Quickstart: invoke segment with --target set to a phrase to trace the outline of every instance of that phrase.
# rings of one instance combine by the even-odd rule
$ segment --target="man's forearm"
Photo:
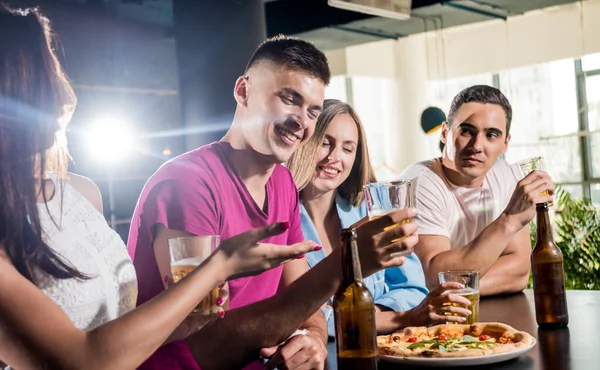
[[[316,337],[320,338],[325,345],[327,344],[328,340],[327,324],[323,313],[320,309],[316,309],[318,310],[302,324],[300,328],[308,330],[311,333]]]
[[[227,312],[224,318],[203,329],[188,339],[191,350],[197,362],[203,370],[222,369],[239,369],[244,365],[258,358],[260,349],[278,345],[297,329],[329,299],[341,281],[341,265],[338,251],[334,251],[331,255],[295,281],[286,289],[269,299],[236,309]]]
[[[501,255],[480,281],[480,295],[492,295],[506,293],[520,292],[526,287],[529,277],[530,266],[524,267],[523,264],[524,257],[517,254]]]
[[[502,214],[501,216],[485,228],[475,239],[465,246],[451,249],[441,253],[431,258],[428,263],[424,263],[423,266],[429,289],[436,287],[439,283],[438,278],[438,272],[450,270],[478,270],[481,276],[485,275],[487,272],[503,252],[518,230],[511,228]]]

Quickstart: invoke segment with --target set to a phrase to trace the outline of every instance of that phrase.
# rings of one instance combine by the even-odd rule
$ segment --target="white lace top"
[[[91,330],[124,314],[135,307],[137,296],[137,281],[134,267],[127,253],[125,245],[119,235],[109,227],[104,218],[86,198],[67,182],[61,187],[61,182],[54,180],[56,190],[55,195],[48,203],[49,214],[45,204],[38,205],[42,228],[45,234],[44,240],[54,250],[79,271],[91,277],[88,281],[74,278],[62,280],[53,278],[40,271],[35,272],[37,286],[64,310],[78,329]]]

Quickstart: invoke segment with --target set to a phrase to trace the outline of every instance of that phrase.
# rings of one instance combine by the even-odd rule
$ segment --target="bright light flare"
[[[98,122],[87,130],[87,147],[89,152],[96,160],[109,163],[113,163],[126,160],[128,156],[133,153],[134,145],[134,140],[132,131],[125,122],[116,120],[104,120]]]

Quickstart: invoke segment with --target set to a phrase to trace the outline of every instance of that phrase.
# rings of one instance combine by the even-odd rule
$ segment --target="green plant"
[[[564,259],[565,283],[567,289],[600,289],[600,210],[596,209],[589,199],[574,198],[565,190],[558,188],[556,194],[554,208],[557,210],[554,219],[555,242],[562,252]],[[530,223],[532,247],[535,245],[535,222]],[[531,287],[531,277],[529,286]]]

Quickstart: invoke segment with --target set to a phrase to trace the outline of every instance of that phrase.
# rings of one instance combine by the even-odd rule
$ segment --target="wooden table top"
[[[567,296],[569,315],[569,327],[554,330],[539,328],[535,320],[533,293],[530,289],[522,293],[488,298],[483,298],[480,303],[480,321],[485,322],[500,322],[505,323],[519,330],[528,332],[538,340],[537,344],[530,351],[516,359],[491,365],[467,367],[473,370],[479,369],[542,370],[585,370],[600,369],[600,298],[600,291],[589,291],[571,290],[567,291]],[[330,353],[328,357],[328,369],[336,369],[335,358],[335,344],[331,341],[328,346]],[[417,367],[407,367],[380,361],[379,370],[406,369],[417,369]]]

